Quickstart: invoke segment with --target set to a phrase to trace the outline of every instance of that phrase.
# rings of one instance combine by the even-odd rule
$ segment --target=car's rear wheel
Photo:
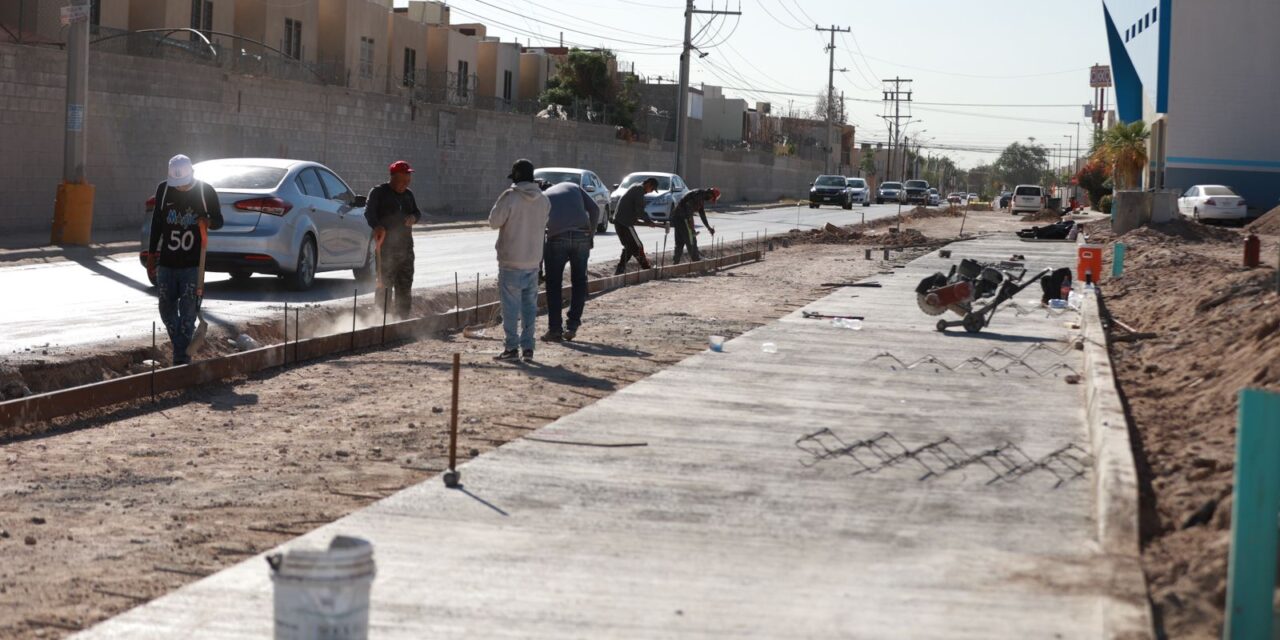
[[[303,240],[299,248],[295,271],[285,276],[288,287],[296,291],[307,291],[312,285],[316,274],[317,258],[315,240],[308,234]]]
[[[862,204],[863,207],[869,207],[871,206],[871,202],[868,200],[869,201],[864,201]]]
[[[238,284],[243,284],[249,281],[253,275],[253,271],[238,270],[236,271],[231,271],[229,275],[233,283]]]
[[[842,203],[842,208],[846,210],[851,210],[853,207],[853,203],[850,201],[846,201],[843,205]]]

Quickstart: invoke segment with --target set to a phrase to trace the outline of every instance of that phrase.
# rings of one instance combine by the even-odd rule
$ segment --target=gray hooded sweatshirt
[[[495,247],[500,268],[526,270],[537,269],[542,259],[545,230],[551,206],[550,202],[535,182],[521,182],[510,187],[499,196],[492,209],[489,218],[490,227],[500,229]]]

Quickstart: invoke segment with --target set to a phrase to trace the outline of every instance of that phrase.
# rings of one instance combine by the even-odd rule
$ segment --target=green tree
[[[1143,121],[1139,120],[1128,124],[1120,123],[1107,130],[1102,140],[1100,150],[1101,157],[1109,166],[1119,188],[1135,188],[1140,185],[1142,173],[1148,163],[1147,142],[1151,134]]]
[[[555,104],[568,108],[578,103],[589,109],[604,109],[608,121],[634,131],[634,120],[638,104],[635,75],[629,75],[619,84],[609,71],[610,62],[616,59],[614,53],[608,50],[586,51],[574,48],[570,50],[566,60],[557,69],[556,75],[549,79],[547,87],[539,99],[543,105]]]
[[[1091,206],[1096,210],[1100,210],[1099,207],[1102,197],[1113,193],[1110,184],[1110,168],[1103,160],[1091,159],[1083,165],[1075,177],[1077,184],[1087,193]]]
[[[1042,180],[1044,167],[1047,161],[1047,150],[1042,146],[1033,144],[1024,145],[1014,141],[1006,148],[992,166],[992,178],[1007,185],[1028,184],[1039,184]]]

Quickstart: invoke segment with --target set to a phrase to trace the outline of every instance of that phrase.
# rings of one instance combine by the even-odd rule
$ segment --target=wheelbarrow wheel
[[[940,332],[945,332],[948,326],[947,320],[939,320],[936,325],[936,330]]]
[[[963,320],[963,326],[966,331],[970,333],[979,333],[983,327],[981,315],[970,313],[965,316]]]

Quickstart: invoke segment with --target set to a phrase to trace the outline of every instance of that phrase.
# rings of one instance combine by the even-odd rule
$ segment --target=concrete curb
[[[1138,485],[1127,420],[1116,384],[1108,349],[1107,336],[1100,317],[1100,294],[1096,291],[1086,296],[1081,315],[1081,324],[1085,364],[1086,418],[1094,460],[1095,515],[1098,539],[1103,551],[1115,564],[1112,598],[1103,608],[1105,637],[1116,639],[1154,638],[1154,627],[1140,553]]]

